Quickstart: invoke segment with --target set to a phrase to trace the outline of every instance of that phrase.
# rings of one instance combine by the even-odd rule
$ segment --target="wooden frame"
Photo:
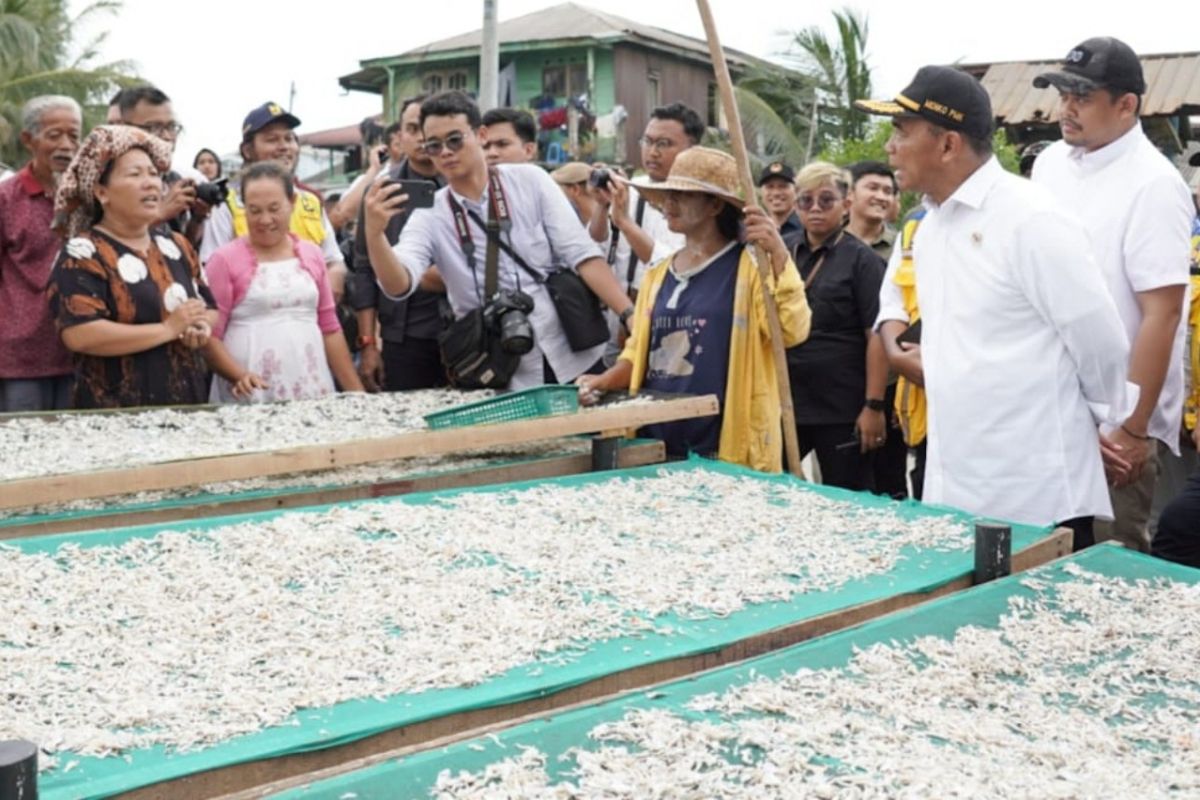
[[[220,516],[287,509],[409,494],[430,491],[524,481],[586,473],[592,469],[592,454],[584,452],[578,454],[554,455],[524,461],[463,469],[450,472],[399,478],[377,483],[320,487],[230,500],[211,497],[196,497],[194,503],[181,503],[167,507],[113,511],[0,527],[0,541],[20,538]],[[665,445],[658,441],[640,441],[620,447],[617,455],[619,468],[623,469],[662,463],[665,459]]]
[[[140,491],[169,489],[208,483],[321,470],[415,456],[445,455],[489,447],[527,443],[573,435],[597,433],[613,437],[644,425],[717,415],[720,409],[715,394],[625,405],[620,404],[568,415],[474,427],[418,431],[382,438],[297,447],[264,452],[157,463],[124,469],[45,476],[0,482],[0,508],[18,508],[59,503],[69,500],[110,496]]]
[[[364,739],[327,749],[244,763],[193,774],[146,787],[121,795],[132,800],[170,797],[176,800],[195,800],[218,797],[224,800],[252,800],[406,755],[470,738],[547,714],[634,690],[645,691],[647,687],[737,662],[844,629],[973,586],[974,578],[969,574],[926,593],[912,592],[876,600],[756,634],[713,651],[623,670],[547,696],[517,703],[445,716],[386,731]],[[1070,554],[1072,547],[1072,532],[1060,527],[1036,543],[1012,555],[1013,572],[1024,571]]]

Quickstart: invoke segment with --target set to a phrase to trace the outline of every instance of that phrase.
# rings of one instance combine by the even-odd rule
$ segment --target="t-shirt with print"
[[[670,268],[656,298],[652,314],[648,364],[642,390],[653,392],[716,395],[723,408],[728,373],[733,304],[741,246],[731,243],[704,266],[681,280]],[[719,444],[721,417],[716,416],[646,426],[643,435],[664,440],[669,455],[682,456],[693,453],[705,456],[715,455]]]

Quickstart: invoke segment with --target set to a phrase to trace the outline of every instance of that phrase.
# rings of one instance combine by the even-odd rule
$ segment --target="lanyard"
[[[501,231],[508,231],[512,228],[508,201],[496,170],[489,167],[489,216],[485,228],[487,239],[487,247],[485,257],[485,274],[484,293],[480,300],[482,304],[495,295],[498,289],[498,246]],[[454,218],[456,232],[463,252],[476,283],[476,290],[478,294],[478,281],[474,242],[471,237],[467,216],[451,191],[447,195]]]
[[[835,240],[831,243],[822,247],[822,252],[820,256],[807,278],[804,279],[804,285],[806,290],[811,287],[825,261],[829,251],[840,242],[844,234],[844,230],[838,234]]]

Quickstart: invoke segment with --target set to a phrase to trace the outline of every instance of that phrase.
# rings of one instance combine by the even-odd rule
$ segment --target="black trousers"
[[[822,483],[856,491],[875,491],[875,478],[873,464],[873,453],[862,454],[855,433],[855,423],[845,423],[818,425],[798,425],[797,430],[802,458],[814,450],[821,470]]]
[[[1089,516],[1075,518],[1057,523],[1058,526],[1070,528],[1074,534],[1073,552],[1078,552],[1095,544],[1094,527],[1094,517]]]
[[[913,498],[919,501],[923,498],[923,492],[927,455],[927,438],[913,449],[915,464],[909,475],[912,487],[912,494]]]
[[[385,391],[398,391],[448,386],[448,381],[437,340],[407,337],[401,342],[383,341],[382,356],[385,376],[384,385]]]
[[[561,383],[560,382],[548,360],[543,357],[543,376],[545,384],[550,385]],[[582,373],[594,375],[602,374],[606,369],[603,358],[602,358]]]
[[[896,393],[896,384],[892,383],[887,389],[884,400],[887,437],[884,446],[873,452],[874,491],[902,501],[908,497],[907,467],[908,449],[897,421],[894,404]]]
[[[1151,555],[1193,567],[1200,567],[1200,470],[1190,476],[1183,491],[1163,509],[1151,542]]]

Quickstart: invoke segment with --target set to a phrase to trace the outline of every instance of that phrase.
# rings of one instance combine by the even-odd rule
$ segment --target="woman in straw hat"
[[[159,139],[131,126],[98,126],[87,136],[59,184],[55,200],[55,228],[68,238],[50,275],[49,300],[65,345],[77,354],[73,406],[85,408],[188,404],[203,403],[207,394],[207,370],[200,351],[207,343],[217,316],[214,300],[204,284],[196,255],[185,237],[154,225],[161,216],[163,185],[161,174],[170,167],[170,147]]]
[[[695,146],[678,155],[666,181],[637,188],[651,202],[662,209],[671,230],[685,235],[686,246],[647,272],[636,306],[632,332],[617,363],[603,374],[578,379],[583,402],[593,402],[602,392],[619,390],[718,395],[721,408],[720,416],[649,426],[643,434],[664,440],[669,454],[676,457],[697,454],[770,472],[782,470],[782,441],[778,389],[760,277],[747,244],[757,244],[771,261],[770,289],[778,306],[785,346],[796,346],[807,338],[811,316],[800,277],[771,218],[758,208],[745,205],[738,195],[737,165],[729,154]]]

